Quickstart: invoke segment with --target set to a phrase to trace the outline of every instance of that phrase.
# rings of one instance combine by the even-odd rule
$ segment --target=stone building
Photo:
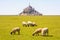
[[[21,13],[18,14],[22,16],[23,16],[27,15],[25,16],[31,16],[29,15],[34,16],[42,16],[42,14],[37,11],[33,8],[32,7],[30,4],[29,6],[24,9]]]

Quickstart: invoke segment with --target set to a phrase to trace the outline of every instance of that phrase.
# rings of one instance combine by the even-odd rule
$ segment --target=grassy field
[[[60,16],[0,16],[0,40],[60,40]],[[32,36],[32,32],[33,33],[35,29],[40,28],[40,27],[44,28],[42,27],[48,27],[49,29],[49,36],[41,36],[41,33],[40,36]],[[22,25],[22,21],[26,21],[26,22],[30,20],[31,21],[37,22],[35,23],[39,26],[31,27],[23,27]],[[17,27],[15,26],[19,26],[21,30],[21,35],[16,35],[18,34],[14,35],[10,35],[10,32],[12,28]]]

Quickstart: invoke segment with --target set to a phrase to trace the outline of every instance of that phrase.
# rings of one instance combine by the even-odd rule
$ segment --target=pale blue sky
[[[23,9],[27,7],[28,5],[29,7],[29,3],[30,1],[30,5],[34,8],[36,8],[34,9],[41,13],[45,15],[60,15],[60,0],[0,0],[0,15],[18,15],[22,10],[23,12]]]

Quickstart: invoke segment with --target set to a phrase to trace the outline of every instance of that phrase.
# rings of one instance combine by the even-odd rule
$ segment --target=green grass
[[[60,40],[60,16],[0,16],[0,40]],[[49,36],[44,36],[46,37],[40,36],[32,36],[32,32],[33,33],[35,29],[40,28],[40,27],[44,28],[42,27],[48,27],[49,29]],[[23,27],[22,25],[22,21],[30,21],[28,20],[32,21],[37,22],[35,23],[39,26],[31,27]],[[21,30],[21,35],[10,35],[10,32],[12,28],[17,27],[15,26],[19,26]],[[41,35],[41,34],[40,33],[40,35]]]

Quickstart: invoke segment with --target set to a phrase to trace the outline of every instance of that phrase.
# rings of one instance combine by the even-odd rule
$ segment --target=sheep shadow
[[[37,36],[48,37],[53,37],[53,35],[34,35]]]
[[[39,36],[48,37],[53,37],[53,35],[43,35],[45,36],[41,35]]]
[[[20,34],[12,34],[13,35],[22,35]],[[11,34],[10,34],[10,35],[11,35]]]

